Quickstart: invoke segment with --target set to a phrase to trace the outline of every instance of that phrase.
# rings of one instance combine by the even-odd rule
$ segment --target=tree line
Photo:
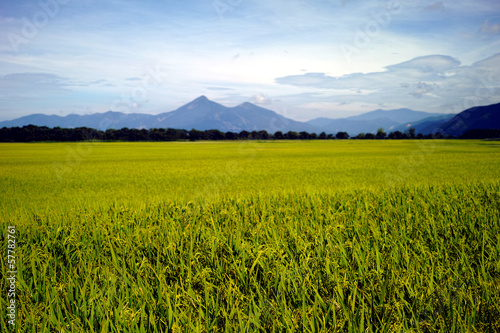
[[[164,128],[144,129],[131,129],[127,128],[117,129],[110,129],[103,131],[85,127],[71,128],[65,128],[28,125],[22,127],[0,128],[0,142],[45,142],[49,141],[62,142],[89,141],[93,140],[100,141],[193,141],[208,140],[212,141],[223,140],[308,140],[356,139],[431,139],[452,138],[456,137],[442,135],[441,133],[425,135],[415,133],[415,129],[411,128],[404,133],[400,131],[395,131],[388,134],[381,128],[375,133],[361,133],[351,138],[347,132],[339,132],[334,135],[323,132],[319,134],[314,133],[290,131],[285,132],[278,131],[272,134],[264,130],[259,131],[223,132],[215,129],[201,131],[193,129],[189,131],[181,129]],[[472,130],[463,134],[460,138],[479,139],[500,137],[500,130]]]

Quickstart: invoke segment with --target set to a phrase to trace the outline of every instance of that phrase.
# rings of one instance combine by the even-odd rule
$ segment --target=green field
[[[294,332],[499,332],[500,328],[500,142],[445,140],[405,141],[337,140],[319,141],[122,143],[69,143],[0,144],[0,223],[5,236],[9,226],[16,226],[17,309],[16,324],[17,332]],[[11,326],[6,315],[8,282],[4,276],[2,284],[0,332]],[[2,243],[1,271],[7,273],[7,238]]]

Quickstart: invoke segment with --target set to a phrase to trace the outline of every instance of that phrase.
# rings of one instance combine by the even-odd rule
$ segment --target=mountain
[[[248,103],[244,103],[234,107],[227,107],[209,100],[206,96],[201,96],[191,102],[173,111],[155,115],[133,113],[128,114],[110,111],[88,115],[78,115],[72,114],[64,117],[53,115],[34,114],[9,121],[0,122],[0,127],[21,127],[27,125],[68,128],[87,127],[102,130],[110,129],[131,128],[160,128],[195,129],[200,130],[217,129],[225,132],[229,131],[238,132],[243,130],[250,131],[255,131],[265,130],[271,133],[278,131],[286,132],[291,131],[298,131],[316,132],[318,128],[305,123],[286,118],[273,111]]]
[[[414,127],[417,133],[427,134],[440,132],[444,134],[458,136],[470,129],[500,129],[500,104],[472,108],[464,111],[457,115],[429,113],[407,109],[387,110],[377,110],[360,115],[341,119],[317,118],[304,123],[284,117],[275,112],[250,103],[244,103],[234,107],[227,107],[212,101],[205,96],[201,96],[191,102],[173,111],[154,115],[134,113],[128,114],[110,111],[88,115],[77,115],[73,114],[65,116],[35,114],[8,121],[0,122],[0,127],[20,127],[28,125],[69,128],[86,127],[104,130],[112,128],[117,129],[126,127],[131,128],[160,128],[195,129],[199,130],[216,129],[226,132],[255,131],[265,130],[269,133],[295,131],[303,131],[319,133],[324,131],[329,134],[344,131],[354,136],[360,133],[375,133],[378,128],[382,128],[387,132],[399,130],[403,132],[410,127]]]
[[[430,113],[408,109],[383,110],[379,109],[374,111],[346,118],[333,119],[325,118],[318,118],[310,120],[307,123],[314,126],[319,127],[321,131],[330,132],[347,131],[349,135],[354,136],[360,133],[375,133],[377,129],[382,128],[386,131],[395,131],[404,126],[410,125],[428,118],[438,116],[443,116],[440,114]]]
[[[456,115],[441,126],[437,131],[447,135],[459,136],[469,130],[476,129],[500,129],[500,103],[486,106],[481,106],[468,109]]]
[[[386,130],[390,130],[397,126],[401,124],[385,118],[372,120],[353,120],[349,118],[343,118],[341,119],[333,119],[325,120],[322,126],[319,127],[320,131],[324,131],[328,133],[336,133],[340,131],[346,131],[350,136],[354,136],[360,133],[375,133],[377,129],[382,127]],[[311,123],[317,123],[316,121]],[[311,124],[310,122],[307,123]]]
[[[104,130],[111,128],[121,128],[125,127],[134,128],[146,128],[147,126],[152,120],[154,116],[146,114],[140,114],[136,113],[128,114],[117,112],[109,111],[104,113],[99,113],[88,115],[79,115],[71,114],[63,117],[55,115],[34,114],[8,121],[0,122],[0,128],[5,127],[21,127],[26,125],[30,125],[67,128],[86,127]]]
[[[411,127],[415,128],[415,133],[420,133],[425,135],[439,132],[441,126],[445,124],[449,120],[455,116],[455,114],[443,114],[436,116],[429,117],[421,120],[409,123],[406,123],[395,128],[396,131],[400,131],[404,133],[406,131]]]
[[[352,120],[367,120],[371,121],[381,119],[385,119],[390,120],[394,122],[401,123],[408,123],[418,121],[428,117],[437,116],[441,115],[441,114],[422,112],[424,111],[416,111],[405,108],[400,109],[386,110],[380,109],[359,115],[346,118]]]
[[[286,118],[273,111],[259,107],[250,103],[244,103],[234,107],[226,107],[222,105],[211,101],[204,96],[202,96],[174,111],[158,115],[155,123],[151,127],[165,127],[202,130],[217,129],[226,132],[228,131],[239,132],[243,130],[250,131],[254,131],[265,130],[271,133],[278,131],[308,131],[312,132],[317,129],[312,126]]]
[[[325,124],[328,124],[335,120],[336,119],[328,118],[321,117],[319,118],[315,118],[305,122],[310,125],[315,127],[320,128],[325,126]]]

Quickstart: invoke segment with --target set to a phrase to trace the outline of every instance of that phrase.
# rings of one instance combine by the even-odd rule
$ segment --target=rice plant
[[[319,141],[307,142],[11,144],[0,145],[1,226],[4,236],[9,225],[17,226],[17,314],[15,331],[5,315],[0,316],[0,331],[35,332],[495,332],[500,330],[500,154],[498,143],[477,141],[395,142],[368,141]],[[9,271],[5,254],[0,261],[2,273]],[[3,310],[8,306],[4,295],[0,299]],[[1,279],[2,290],[7,290],[6,278]],[[7,239],[2,237],[2,249],[7,249]]]

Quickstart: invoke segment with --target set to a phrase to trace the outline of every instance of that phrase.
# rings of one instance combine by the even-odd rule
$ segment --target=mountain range
[[[442,116],[442,114],[429,113],[407,109],[383,110],[380,109],[352,117],[338,119],[322,118],[311,119],[307,123],[317,127],[326,132],[329,131],[336,133],[343,130],[352,136],[361,133],[372,133],[376,132],[378,128],[382,128],[386,131],[394,131],[399,130],[403,132],[409,128],[414,127],[413,124],[421,121],[435,117]]]
[[[77,115],[73,114],[62,117],[55,115],[34,114],[8,121],[0,122],[0,127],[21,127],[27,125],[68,128],[83,127],[95,128],[100,130],[128,128],[166,128],[206,130],[211,129],[217,129],[224,132],[231,131],[235,132],[261,130],[265,130],[271,133],[278,131],[304,131],[313,132],[317,130],[314,126],[286,118],[273,111],[248,103],[244,103],[234,107],[227,107],[209,100],[204,96],[200,96],[191,102],[173,111],[156,115],[133,113],[124,113],[111,111],[87,115]]]
[[[63,117],[55,115],[34,114],[8,121],[0,122],[0,127],[21,127],[27,125],[68,128],[87,127],[102,130],[110,129],[131,128],[160,128],[195,129],[200,130],[217,129],[224,132],[256,131],[265,130],[269,133],[295,131],[301,131],[332,134],[343,131],[352,136],[362,133],[375,133],[378,128],[383,128],[386,132],[399,131],[403,132],[411,127],[415,128],[417,133],[427,134],[439,132],[451,135],[459,135],[470,129],[477,128],[500,128],[500,104],[469,109],[459,114],[449,114],[429,113],[407,109],[385,110],[377,110],[352,117],[336,119],[324,118],[318,118],[303,122],[296,121],[282,116],[275,112],[247,102],[234,107],[227,107],[212,101],[204,96],[200,96],[191,102],[173,111],[155,115],[135,113],[124,113],[111,111],[86,115],[71,114]]]

